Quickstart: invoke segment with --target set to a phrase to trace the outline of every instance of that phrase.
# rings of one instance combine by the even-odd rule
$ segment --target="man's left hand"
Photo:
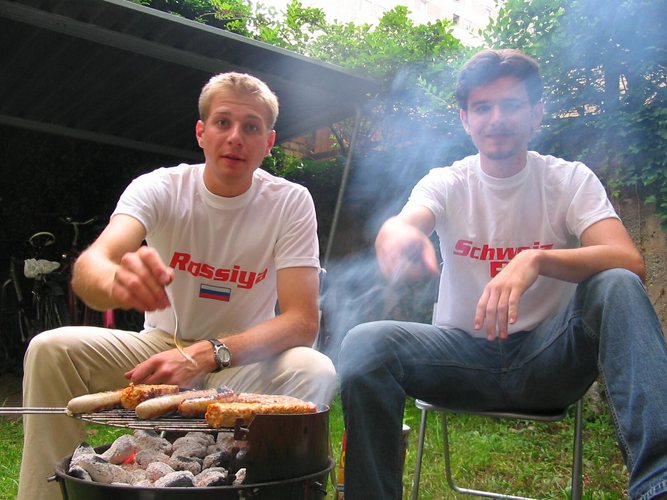
[[[537,258],[539,251],[530,249],[520,252],[486,285],[477,305],[474,321],[474,328],[479,331],[486,324],[487,340],[493,340],[498,337],[503,340],[508,338],[508,325],[514,324],[518,317],[519,302],[522,295],[536,280],[539,275],[539,268]]]

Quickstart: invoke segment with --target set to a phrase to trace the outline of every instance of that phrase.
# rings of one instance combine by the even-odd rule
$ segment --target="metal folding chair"
[[[567,408],[559,412],[546,414],[542,413],[512,412],[480,411],[457,410],[439,406],[417,399],[414,404],[421,410],[421,418],[415,469],[411,495],[411,500],[417,500],[418,495],[423,447],[428,413],[432,411],[440,413],[444,445],[445,472],[449,486],[458,493],[494,498],[525,500],[531,500],[524,497],[479,490],[457,486],[452,477],[450,458],[449,436],[447,426],[447,414],[454,413],[509,419],[516,419],[546,422],[555,422],[563,419],[567,413]],[[581,398],[576,404],[575,416],[571,496],[572,500],[580,500],[582,495],[582,453],[583,403]]]

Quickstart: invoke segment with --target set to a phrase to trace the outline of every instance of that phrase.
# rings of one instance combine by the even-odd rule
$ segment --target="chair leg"
[[[580,500],[582,496],[582,449],[583,417],[583,398],[581,398],[576,402],[574,438],[573,449],[573,460],[572,479],[571,500]]]
[[[428,411],[425,409],[421,409],[421,417],[419,434],[418,439],[418,444],[412,488],[411,495],[411,500],[417,500],[419,487],[422,457],[423,455],[423,448],[427,422],[427,415]]]
[[[528,497],[515,496],[487,491],[461,487],[455,484],[452,476],[451,467],[450,452],[448,431],[446,415],[444,411],[440,413],[443,436],[443,441],[446,479],[449,485],[455,492],[462,494],[498,499],[521,500],[535,500]]]

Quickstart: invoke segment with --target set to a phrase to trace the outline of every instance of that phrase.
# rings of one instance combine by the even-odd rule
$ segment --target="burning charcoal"
[[[152,431],[140,430],[136,430],[134,434],[135,441],[138,447],[143,450],[146,449],[158,451],[168,455],[171,455],[173,447],[171,443],[166,439],[161,437],[156,433]]]
[[[216,445],[220,450],[225,451],[231,451],[234,446],[235,440],[233,434],[229,432],[219,432],[216,441]]]
[[[135,469],[128,473],[128,484],[137,486],[136,485],[145,481],[148,481],[148,475],[146,470],[142,469]]]
[[[213,467],[205,470],[195,477],[195,485],[198,487],[203,487],[222,486],[227,485],[228,471],[221,467]]]
[[[113,464],[121,464],[132,459],[133,457],[139,449],[133,436],[128,434],[125,434],[116,439],[112,444],[101,456]]]
[[[166,462],[171,458],[167,455],[158,451],[150,449],[144,449],[136,453],[135,459],[135,463],[141,467],[145,469],[153,462]]]
[[[181,470],[168,474],[157,480],[154,484],[155,487],[190,487],[194,486],[194,475],[189,471],[185,470]]]
[[[110,484],[116,482],[128,483],[127,478],[128,474],[124,469],[117,465],[110,463],[99,455],[85,455],[78,458],[76,465],[85,470],[90,476],[93,481],[106,484]]]
[[[167,462],[175,471],[181,471],[185,470],[189,471],[194,475],[200,473],[202,469],[202,459],[195,457],[189,457],[177,455],[173,455]]]
[[[235,473],[233,482],[233,486],[237,486],[241,485],[245,481],[246,475],[246,470],[245,468],[241,468]]]
[[[77,466],[81,463],[85,461],[86,462],[94,462],[92,461],[99,462],[108,463],[108,461],[99,455],[95,454],[79,454],[71,458],[70,463],[70,468]]]
[[[179,446],[179,442],[184,441],[188,442],[193,441],[199,442],[207,446],[215,443],[215,438],[210,434],[202,432],[188,432],[183,436],[179,438],[174,441],[174,446],[177,447]]]
[[[171,466],[166,463],[162,462],[153,462],[146,468],[147,478],[151,481],[155,481],[168,474],[169,474],[175,471]]]
[[[95,450],[91,445],[86,442],[83,442],[75,449],[72,455],[71,462],[75,462],[76,458],[82,455],[92,455],[96,454]]]
[[[71,467],[68,471],[68,475],[80,479],[90,481],[92,481],[92,479],[86,470],[82,468],[79,466],[73,466],[75,467]]]
[[[154,485],[154,483],[147,479],[146,479],[133,484],[131,485],[137,487],[152,488]]]
[[[218,451],[204,457],[203,465],[203,469],[206,469],[214,467],[221,467],[228,468],[231,460],[231,453],[227,451]]]
[[[174,445],[172,456],[176,455],[190,457],[204,458],[208,453],[208,447],[201,443],[194,441],[188,442],[181,442],[179,446]]]

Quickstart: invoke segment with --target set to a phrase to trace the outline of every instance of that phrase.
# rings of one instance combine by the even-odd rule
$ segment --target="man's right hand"
[[[430,210],[427,214],[414,214],[423,216],[412,222],[413,217],[404,217],[403,214],[392,218],[385,222],[379,232],[375,242],[376,253],[380,270],[389,282],[404,281],[416,281],[430,275],[437,276],[439,271],[435,250],[432,243],[423,228],[428,226]]]
[[[169,306],[169,300],[165,288],[173,279],[173,270],[167,267],[153,248],[141,245],[146,236],[145,228],[141,222],[129,215],[119,214],[111,218],[109,223],[93,244],[81,254],[75,263],[72,284],[78,296],[89,306],[98,310],[119,308],[128,309],[133,308],[142,312],[162,309]]]
[[[132,308],[141,311],[150,311],[167,308],[170,303],[165,287],[173,280],[173,270],[164,265],[155,249],[150,247],[142,246],[137,251],[125,253],[122,257],[115,273],[110,292],[112,299],[124,309]]]

